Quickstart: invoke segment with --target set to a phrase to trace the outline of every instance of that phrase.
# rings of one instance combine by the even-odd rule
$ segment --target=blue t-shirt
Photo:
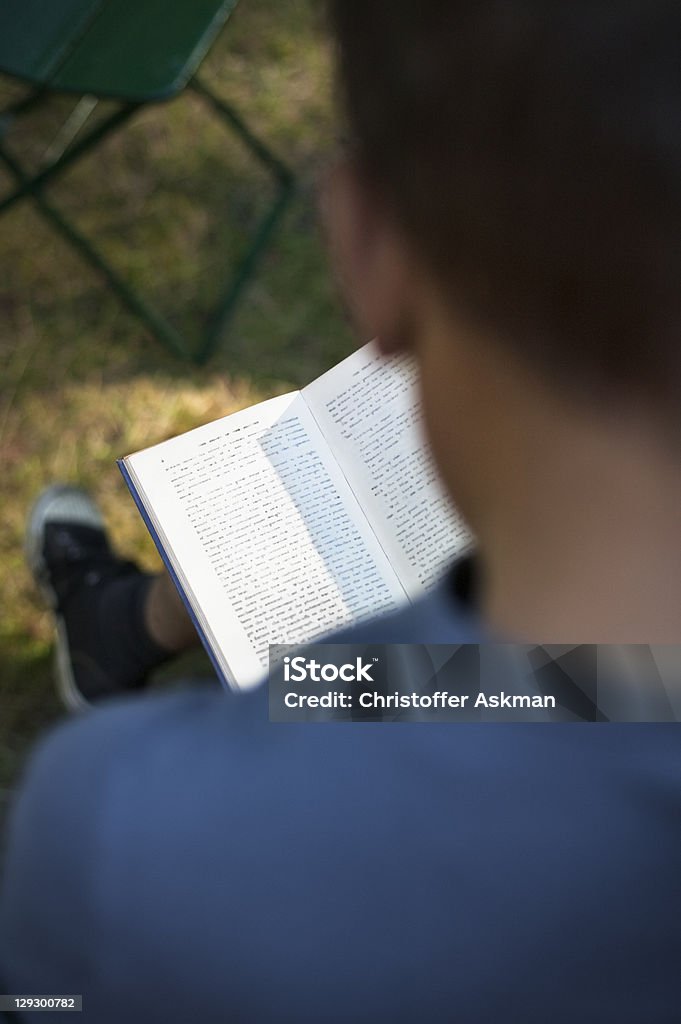
[[[465,1024],[676,1024],[681,1018],[681,730],[675,725],[269,724],[264,688],[241,696],[201,690],[131,700],[63,725],[44,742],[29,767],[11,825],[0,909],[0,984],[7,993],[83,995],[84,1020],[97,1024],[322,1022],[461,1022]],[[476,642],[482,632],[448,582],[418,606],[349,635],[374,642]]]

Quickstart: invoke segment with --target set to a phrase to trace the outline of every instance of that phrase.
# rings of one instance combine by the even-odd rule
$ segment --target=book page
[[[414,359],[402,357],[382,357],[373,344],[364,347],[304,389],[302,393],[328,441],[330,447],[359,500],[393,566],[411,598],[431,589],[454,559],[472,546],[472,534],[446,495],[423,433],[422,414],[417,392],[418,374]]]
[[[268,664],[268,644],[303,644],[348,624],[403,605],[407,597],[299,393],[271,400],[129,457],[125,462],[205,633],[229,682],[244,687],[260,680]]]

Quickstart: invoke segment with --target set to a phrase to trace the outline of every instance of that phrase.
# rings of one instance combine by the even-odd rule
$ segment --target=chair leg
[[[69,149],[57,160],[33,176],[23,175],[23,181],[16,190],[0,200],[0,214],[9,208],[21,199],[29,195],[35,196],[41,189],[60,174],[69,166],[79,159],[132,116],[140,106],[136,104],[126,104],[100,123],[87,135]]]
[[[94,96],[85,95],[80,98],[44,154],[43,165],[50,165],[62,157],[73,142],[98,105],[98,101]]]
[[[30,91],[20,99],[11,103],[0,111],[0,140],[17,118],[45,102],[48,94],[45,89],[39,88]]]
[[[250,130],[245,123],[230,104],[218,97],[205,85],[199,77],[195,76],[189,84],[190,88],[205,99],[222,119],[226,121],[251,151],[261,162],[265,167],[269,169],[282,185],[291,186],[293,182],[293,176],[289,170]]]
[[[127,309],[145,324],[152,334],[176,354],[184,358],[191,358],[192,354],[179,334],[149,305],[126,282],[111,266],[94,247],[53,205],[41,192],[30,189],[29,193],[41,214],[84,258],[97,271],[102,274],[112,290]],[[21,167],[0,142],[0,158],[21,186],[26,185],[29,179]]]
[[[262,220],[246,253],[242,258],[234,273],[231,284],[219,302],[213,313],[201,343],[195,354],[195,361],[199,366],[207,362],[218,346],[222,333],[238,302],[243,291],[252,278],[259,262],[265,251],[276,226],[291,198],[294,185],[290,184],[281,188],[275,200]]]
[[[233,109],[217,97],[195,78],[191,84],[192,88],[206,100],[268,170],[276,182],[277,195],[258,225],[246,252],[235,269],[228,287],[219,301],[197,348],[193,350],[165,318],[142,298],[110,265],[101,254],[59,211],[44,195],[42,189],[60,173],[91,149],[107,135],[120,126],[138,109],[138,105],[126,105],[97,126],[85,137],[65,151],[58,159],[36,175],[30,176],[2,143],[3,114],[0,112],[0,158],[12,173],[17,183],[17,188],[0,202],[0,215],[21,199],[30,197],[44,217],[105,279],[124,306],[143,323],[153,336],[174,353],[197,364],[204,364],[215,351],[225,326],[267,247],[274,229],[294,191],[294,176],[250,131]],[[21,109],[38,102],[37,98],[25,102]]]
[[[191,88],[203,98],[240,139],[269,172],[276,183],[277,191],[274,200],[259,223],[248,248],[235,270],[230,283],[219,302],[211,318],[209,326],[195,355],[195,361],[199,364],[205,363],[216,349],[222,332],[246,286],[250,281],[268,245],[273,232],[292,196],[295,186],[295,179],[290,171],[250,130],[232,107],[213,93],[199,78],[195,77],[190,84]]]

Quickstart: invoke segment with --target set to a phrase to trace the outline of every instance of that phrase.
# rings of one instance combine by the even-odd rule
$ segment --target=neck
[[[526,643],[681,643],[681,440],[678,430],[660,428],[650,410],[623,403],[619,412],[575,401],[569,393],[549,386],[534,366],[514,355],[512,345],[502,343],[456,313],[428,289],[419,309],[417,342],[424,410],[430,439],[446,485],[477,535],[481,568],[480,608],[490,629],[499,636]]]
[[[538,423],[543,411],[539,408],[534,422],[526,422],[524,444],[515,448],[530,453],[521,462],[501,459],[495,481],[496,499],[484,505],[492,511],[481,520],[478,531],[483,561],[483,609],[489,625],[497,634],[527,642],[557,643],[681,643],[681,469],[678,453],[668,453],[653,432],[634,422],[576,421],[574,416]]]

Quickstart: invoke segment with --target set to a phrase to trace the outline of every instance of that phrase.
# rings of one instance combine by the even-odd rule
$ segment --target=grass
[[[320,19],[321,5],[311,0],[243,0],[202,68],[205,81],[238,108],[252,128],[295,170],[299,187],[253,284],[248,289],[217,353],[206,368],[189,367],[163,350],[119,305],[100,280],[25,202],[4,215],[0,240],[0,365],[0,441],[2,514],[0,522],[0,805],[15,782],[34,738],[61,715],[51,679],[52,625],[23,563],[22,544],[27,511],[40,488],[53,481],[76,481],[91,489],[103,507],[118,549],[149,567],[158,566],[156,554],[115,467],[116,458],[314,378],[355,347],[330,285],[316,214],[315,185],[334,140],[329,53]],[[49,192],[51,199],[100,245],[113,263],[187,334],[198,331],[250,227],[268,199],[266,179],[250,157],[195,95],[186,94],[171,104],[147,108],[127,127],[73,169]],[[38,161],[73,104],[57,98],[10,134],[12,147],[26,162]],[[15,84],[0,79],[0,104],[17,92]],[[0,191],[11,184],[0,173]]]

